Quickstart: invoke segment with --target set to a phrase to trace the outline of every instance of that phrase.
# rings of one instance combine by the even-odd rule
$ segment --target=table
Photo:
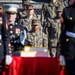
[[[58,59],[58,57],[53,58],[47,57],[13,57],[13,61],[10,66],[5,66],[5,69],[2,75],[64,75],[63,72],[63,71],[60,67]]]

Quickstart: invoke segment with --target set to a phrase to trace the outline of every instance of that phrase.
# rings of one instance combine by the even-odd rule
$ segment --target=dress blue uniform
[[[0,62],[2,62],[5,55],[9,55],[9,50],[10,38],[9,39],[10,36],[6,28],[6,23],[5,16],[2,14],[0,14]]]
[[[16,24],[9,24],[8,27],[10,35],[11,44],[12,52],[13,50],[12,55],[16,55],[19,56],[20,54],[20,50],[23,50],[25,43],[24,41],[24,44],[21,43],[20,38],[20,34],[23,33],[24,35],[24,27],[21,25],[14,23]]]
[[[3,67],[5,63],[4,62],[4,57],[6,61],[6,56],[10,56],[10,52],[9,54],[10,48],[9,50],[10,44],[10,37],[9,39],[10,36],[6,27],[7,27],[7,25],[6,20],[4,15],[0,13],[0,75],[1,75],[3,68]],[[9,58],[9,60],[10,60],[10,59]]]
[[[8,31],[10,34],[10,38],[11,48],[11,52],[12,56],[20,56],[20,50],[23,50],[23,48],[25,44],[24,41],[25,43],[25,39],[26,35],[25,30],[23,26],[16,23],[17,14],[18,12],[17,13],[18,6],[16,5],[12,6],[14,5],[9,5],[7,9],[6,10],[8,21]],[[24,36],[22,37],[19,36],[22,34],[24,34]]]
[[[63,10],[63,12],[62,16],[64,20],[64,24],[62,26],[62,31],[60,39],[61,47],[61,56],[62,54],[65,58],[67,71],[68,71],[68,75],[75,75],[75,0],[74,0],[74,4],[70,5]]]

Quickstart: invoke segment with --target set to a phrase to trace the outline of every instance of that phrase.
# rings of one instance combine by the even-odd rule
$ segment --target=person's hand
[[[61,66],[65,66],[65,59],[63,55],[60,55],[59,59],[60,63]]]
[[[12,57],[10,55],[6,55],[5,58],[5,63],[6,65],[10,65],[12,62]]]

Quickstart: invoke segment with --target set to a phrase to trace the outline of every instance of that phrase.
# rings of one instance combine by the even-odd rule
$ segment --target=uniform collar
[[[8,25],[12,24],[13,26],[14,24],[14,22],[8,22]]]

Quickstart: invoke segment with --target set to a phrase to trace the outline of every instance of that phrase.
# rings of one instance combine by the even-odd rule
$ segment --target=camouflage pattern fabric
[[[53,57],[57,56],[58,55],[57,52],[58,54],[57,45],[58,41],[61,31],[61,26],[60,19],[56,19],[55,17],[54,21],[48,29],[49,33],[48,36],[49,34],[48,40],[49,38],[48,44],[49,42],[49,47],[48,47],[50,51],[50,55]]]
[[[25,17],[27,15],[26,12],[27,11],[22,11],[21,18]]]
[[[29,47],[30,46],[41,47],[45,47],[48,48],[48,39],[47,35],[42,32],[43,31],[38,30],[37,32],[29,31],[31,32],[27,33],[27,38]]]
[[[41,16],[42,20],[42,24],[44,29],[44,31],[48,36],[48,47],[50,51],[50,55],[53,57],[57,56],[56,55],[57,42],[58,38],[60,35],[59,36],[60,32],[59,29],[60,31],[60,23],[59,25],[60,22],[53,19],[56,17],[56,12],[58,7],[60,7],[64,8],[63,2],[62,4],[60,1],[57,1],[57,2],[53,4],[54,3],[49,2],[51,3],[46,3],[43,5],[42,12],[42,18]],[[59,32],[58,33],[58,31],[59,31]]]
[[[36,18],[36,16],[32,16],[34,17],[31,19],[30,19],[26,16],[27,17],[23,17],[21,20],[20,18],[19,24],[23,25],[26,30],[27,30],[27,32],[31,30],[32,19]]]
[[[3,8],[3,4],[0,3],[0,8]]]
[[[54,4],[50,2],[51,3],[45,3],[42,7],[42,14],[41,15],[42,25],[45,19],[47,23],[48,20],[49,21],[55,17],[56,17],[56,12],[57,8],[61,6],[63,9],[64,6],[62,5],[64,4],[59,1],[58,1]]]

